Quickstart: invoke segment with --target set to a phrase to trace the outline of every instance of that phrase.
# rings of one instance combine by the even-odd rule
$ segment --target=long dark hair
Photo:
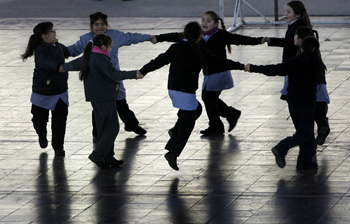
[[[207,70],[208,68],[206,60],[203,57],[202,52],[198,43],[199,42],[198,39],[200,38],[202,31],[201,27],[199,23],[194,21],[195,22],[190,22],[185,26],[184,31],[184,38],[186,38],[190,44],[202,61],[202,65],[204,74],[207,74]]]
[[[91,30],[93,29],[93,25],[97,20],[102,19],[102,20],[106,25],[108,27],[107,17],[108,17],[107,15],[101,12],[97,12],[95,13],[94,13],[89,16],[90,20],[90,26]]]
[[[305,6],[302,1],[298,1],[294,0],[287,3],[287,5],[291,7],[293,11],[296,15],[300,15],[302,17],[300,17],[304,23],[304,24],[310,28],[312,28],[313,27],[311,23],[310,18]]]
[[[20,56],[23,61],[26,61],[27,58],[33,56],[35,52],[35,48],[39,45],[39,43],[43,41],[42,36],[42,34],[48,34],[49,32],[53,27],[54,26],[52,22],[43,22],[36,25],[33,30],[33,34],[30,36],[25,52],[21,55]]]
[[[83,63],[82,68],[79,74],[79,79],[82,81],[86,79],[88,75],[89,69],[89,59],[92,49],[93,46],[98,46],[96,47],[102,48],[102,45],[106,45],[104,46],[109,47],[112,43],[113,41],[111,37],[107,35],[103,34],[99,34],[95,36],[92,41],[89,42],[86,46],[83,53]]]
[[[222,19],[218,16],[216,12],[212,11],[206,11],[206,12],[202,14],[204,15],[209,15],[212,19],[214,22],[215,23],[219,23],[220,21],[222,29],[226,31],[227,33],[226,28],[227,27],[225,27],[223,19]],[[231,53],[231,46],[230,44],[226,44],[228,52]]]
[[[321,80],[321,69],[319,57],[319,49],[320,45],[318,41],[315,37],[311,36],[310,37],[306,37],[303,41],[301,47],[303,51],[310,55],[311,55],[311,71],[315,77],[316,79],[316,84],[320,84]]]
[[[296,30],[295,34],[299,36],[297,37],[303,40],[308,37],[315,37],[318,41],[319,39],[318,31],[312,29],[306,26],[301,26]],[[319,60],[323,61],[322,60],[322,58],[320,50],[319,49],[318,54]],[[326,65],[325,64],[324,67],[326,71],[327,69]],[[300,52],[300,48],[298,52],[297,54],[301,53]]]

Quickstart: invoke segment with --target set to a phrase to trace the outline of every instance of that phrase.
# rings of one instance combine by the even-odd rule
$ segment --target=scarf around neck
[[[102,54],[103,54],[109,57],[109,52],[100,48],[96,46],[93,46],[91,52]]]
[[[218,29],[218,23],[214,28],[208,31],[203,31],[202,29],[202,35],[211,35],[217,31]]]

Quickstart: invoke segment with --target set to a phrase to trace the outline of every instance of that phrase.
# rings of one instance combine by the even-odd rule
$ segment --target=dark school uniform
[[[198,82],[199,74],[202,68],[203,60],[193,48],[192,48],[190,43],[185,40],[178,43],[171,45],[167,51],[148,63],[140,69],[141,74],[145,75],[150,72],[160,68],[167,64],[170,64],[168,80],[168,91],[174,107],[179,108],[178,119],[173,129],[173,134],[164,148],[178,156],[180,155],[187,142],[190,135],[194,127],[196,119],[199,117],[202,109],[200,104],[196,99],[196,91],[198,88]],[[233,69],[243,69],[244,65],[240,63],[211,55],[208,51],[203,48],[200,48],[203,56],[206,60],[208,64],[208,73],[212,74],[214,70],[223,71]]]
[[[287,98],[288,106],[291,117],[296,130],[296,133],[292,136],[286,138],[279,142],[276,147],[281,155],[285,156],[290,148],[294,147],[299,145],[300,150],[297,162],[297,168],[302,169],[308,166],[313,166],[317,167],[316,158],[316,149],[314,133],[314,125],[315,109],[317,93],[317,77],[311,72],[310,65],[310,55],[306,53],[302,53],[294,58],[287,60],[283,63],[275,65],[268,65],[262,66],[250,65],[250,71],[254,72],[262,73],[268,76],[276,76],[274,75],[282,76],[289,75],[289,84]],[[324,69],[322,61],[320,62],[321,70]]]
[[[32,107],[31,112],[33,116],[32,120],[34,128],[39,137],[40,146],[44,148],[47,146],[47,124],[49,116],[49,112],[51,109],[52,119],[51,117],[52,123],[51,127],[52,131],[52,146],[55,152],[60,152],[64,153],[64,140],[66,128],[66,122],[68,114],[68,72],[62,73],[59,72],[59,66],[65,62],[65,58],[69,58],[69,52],[67,47],[57,42],[54,44],[49,44],[42,41],[36,48],[34,56],[35,60],[35,67],[33,75],[32,93],[31,97]]]
[[[94,118],[98,134],[94,151],[90,154],[89,158],[94,162],[103,166],[107,166],[114,161],[114,143],[119,131],[119,123],[116,102],[118,98],[119,84],[117,84],[117,80],[131,79],[136,79],[136,70],[132,71],[117,71],[108,56],[100,53],[91,52],[89,60],[89,70],[87,78],[84,81],[84,89],[86,101],[91,103],[94,113]],[[63,65],[64,70],[76,71],[81,69],[82,59],[79,58]]]
[[[301,26],[306,26],[302,19],[298,19],[288,25],[284,38],[278,38],[274,37],[270,38],[268,45],[269,46],[283,47],[282,59],[282,63],[289,59],[295,57],[299,49],[299,47],[294,44],[294,38],[296,30]],[[281,91],[281,98],[282,100],[286,100],[287,91],[288,85],[288,76],[285,76],[284,85]]]
[[[209,121],[209,127],[216,130],[217,132],[224,133],[224,126],[219,117],[224,117],[231,120],[231,117],[237,117],[236,114],[241,112],[230,106],[230,107],[223,101],[219,97],[222,90],[229,89],[234,86],[232,76],[230,71],[223,71],[214,65],[212,72],[209,76],[204,70],[204,79],[202,87],[202,99],[205,104],[205,106]],[[261,44],[262,37],[252,37],[235,34],[230,33],[222,29],[218,29],[215,33],[207,36],[203,35],[199,45],[203,47],[213,54],[227,59],[226,50],[226,44],[243,45],[256,45]],[[182,39],[182,33],[167,33],[169,34],[156,35],[157,41],[162,42],[164,41],[177,42]]]

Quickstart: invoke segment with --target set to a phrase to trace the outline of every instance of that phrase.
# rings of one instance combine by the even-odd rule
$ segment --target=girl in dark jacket
[[[282,62],[284,62],[289,59],[294,57],[300,48],[294,44],[294,36],[297,29],[302,26],[306,26],[312,30],[312,25],[310,21],[309,15],[306,9],[304,4],[300,1],[293,1],[295,0],[289,2],[284,6],[285,10],[284,16],[285,20],[289,24],[284,38],[275,38],[277,37],[264,38],[264,40],[268,42],[268,46],[272,46],[283,47]],[[288,76],[285,76],[284,85],[281,91],[281,99],[286,100],[287,91],[288,85]]]
[[[89,159],[99,167],[103,169],[121,166],[124,162],[115,158],[114,157],[114,143],[119,131],[119,124],[117,106],[118,94],[120,86],[117,80],[132,79],[139,79],[144,77],[138,74],[136,70],[132,71],[118,71],[110,60],[109,55],[112,49],[113,41],[110,36],[103,34],[98,34],[86,45],[84,52],[83,57],[62,65],[61,70],[67,71],[75,71],[80,70],[80,80],[84,82],[84,88],[86,101],[91,102],[94,113],[93,114],[98,134],[94,151],[89,155]]]
[[[202,107],[196,98],[196,91],[198,87],[198,82],[199,74],[202,68],[206,71],[208,75],[218,72],[234,69],[244,69],[244,65],[240,63],[211,55],[206,49],[200,48],[199,43],[201,39],[201,28],[198,22],[190,22],[185,26],[184,33],[184,40],[176,44],[171,45],[168,50],[144,66],[140,71],[142,75],[160,68],[165,65],[170,63],[168,82],[168,92],[174,107],[179,108],[178,114],[178,119],[174,127],[169,131],[170,139],[164,148],[170,151],[164,155],[170,166],[175,170],[179,170],[177,163],[177,158],[181,153],[186,144],[195,124],[196,119],[201,115]]]
[[[46,148],[48,144],[47,135],[47,125],[50,109],[52,114],[51,126],[52,132],[52,146],[55,151],[55,155],[60,156],[65,156],[64,145],[64,141],[68,111],[68,86],[67,82],[68,78],[68,73],[60,73],[59,68],[69,56],[69,51],[65,46],[57,42],[56,33],[51,22],[41,22],[33,30],[33,34],[31,35],[25,52],[21,56],[23,61],[34,55],[35,67],[33,77],[32,93],[31,97],[32,107],[31,112],[33,116],[32,120],[34,128],[39,137],[39,143],[41,148]]]
[[[213,68],[213,74],[209,75],[203,69],[204,79],[202,87],[202,99],[204,103],[209,120],[209,127],[206,129],[201,131],[201,134],[210,136],[211,135],[217,135],[225,133],[223,123],[219,117],[225,117],[229,123],[228,132],[234,129],[241,114],[241,112],[233,107],[226,105],[226,103],[219,98],[221,93],[223,90],[232,88],[234,85],[230,71],[222,71],[217,68]],[[241,45],[256,45],[264,43],[266,41],[261,37],[257,38],[253,37],[244,36],[236,34],[232,34],[226,31],[223,20],[213,11],[208,11],[203,14],[202,19],[201,28],[202,38],[199,42],[200,46],[205,48],[213,54],[227,59],[226,52],[226,46],[230,54],[231,50],[230,44]],[[157,35],[156,38],[158,42],[166,41],[179,42],[183,37],[183,33],[169,33],[167,34]],[[218,28],[220,21],[222,29]]]
[[[315,109],[317,93],[317,86],[321,81],[323,73],[325,69],[323,62],[320,60],[318,52],[319,50],[319,43],[317,39],[313,37],[306,37],[301,46],[301,53],[297,56],[281,64],[260,66],[247,64],[245,70],[251,72],[263,73],[268,76],[289,76],[289,84],[287,96],[288,107],[296,132],[293,136],[285,138],[272,148],[272,151],[275,156],[277,165],[282,168],[285,166],[285,157],[289,149],[296,146],[300,147],[299,155],[297,161],[297,170],[318,168],[316,157],[316,147],[314,133],[314,125]]]

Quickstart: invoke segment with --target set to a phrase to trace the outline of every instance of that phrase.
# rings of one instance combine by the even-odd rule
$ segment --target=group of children
[[[202,90],[202,97],[209,120],[209,127],[200,133],[209,136],[225,133],[221,117],[226,118],[229,124],[229,132],[235,127],[242,112],[229,106],[219,98],[222,91],[233,87],[233,81],[230,70],[242,70],[261,73],[271,76],[285,76],[285,87],[282,91],[282,98],[286,100],[296,131],[294,135],[283,140],[272,149],[277,163],[282,169],[285,165],[285,156],[290,148],[299,145],[300,149],[297,165],[297,169],[317,168],[316,153],[316,143],[322,145],[330,131],[327,116],[329,99],[325,79],[325,67],[321,59],[318,40],[314,35],[308,14],[303,3],[299,1],[291,1],[285,5],[285,17],[288,27],[285,38],[249,37],[227,32],[223,22],[213,10],[203,13],[201,25],[197,22],[191,22],[186,25],[183,33],[171,33],[154,36],[135,33],[124,33],[120,31],[108,29],[107,16],[100,12],[90,15],[90,32],[80,37],[76,44],[67,47],[57,42],[52,23],[40,23],[34,29],[26,51],[22,56],[23,61],[35,54],[35,66],[33,82],[32,104],[33,124],[39,138],[39,143],[42,148],[47,147],[46,130],[49,110],[52,110],[52,144],[56,155],[64,155],[63,143],[68,109],[68,100],[67,85],[68,71],[80,71],[79,79],[84,82],[86,101],[91,102],[93,123],[93,137],[96,147],[88,158],[102,169],[122,165],[123,161],[114,158],[114,143],[119,131],[118,114],[125,124],[125,131],[133,131],[138,134],[146,134],[146,130],[140,127],[135,115],[129,108],[125,98],[125,89],[121,80],[126,79],[141,79],[148,73],[169,64],[168,92],[174,107],[179,109],[178,118],[173,128],[168,131],[170,138],[165,147],[169,152],[165,154],[165,158],[174,170],[178,170],[177,160],[186,144],[198,118],[202,112],[202,107],[196,96],[200,71],[203,69],[204,79]],[[171,45],[168,50],[160,55],[137,71],[120,71],[118,60],[118,47],[134,44],[149,40],[153,43],[165,41],[178,42]],[[281,64],[261,66],[241,64],[227,59],[226,47],[231,54],[231,44],[240,45],[256,45],[266,43],[270,46],[283,46],[283,59]],[[83,51],[83,57],[64,64],[64,58],[80,55]],[[314,129],[314,119],[318,127],[318,134],[315,144]]]

